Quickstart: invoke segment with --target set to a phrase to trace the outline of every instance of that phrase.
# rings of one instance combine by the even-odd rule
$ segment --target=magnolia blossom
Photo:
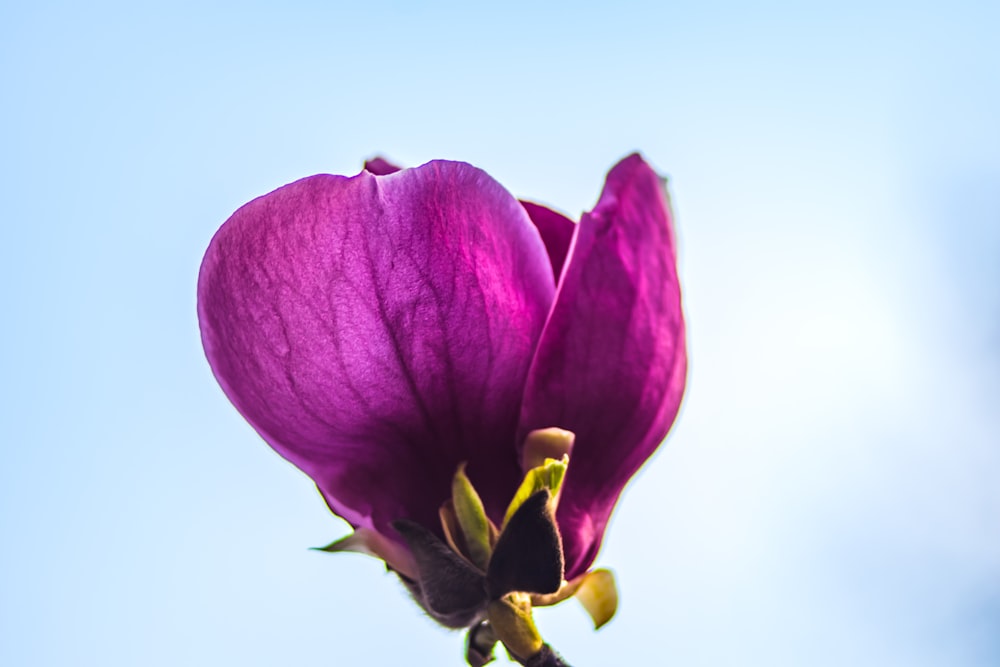
[[[685,337],[670,209],[663,182],[639,155],[631,155],[612,168],[596,207],[576,222],[542,205],[518,201],[486,173],[465,163],[438,161],[402,171],[379,158],[354,177],[317,175],[294,182],[243,206],[217,231],[203,260],[198,285],[198,313],[206,356],[224,392],[265,441],[314,480],[331,510],[356,529],[346,546],[378,555],[403,577],[425,607],[429,563],[420,544],[448,543],[484,577],[494,548],[499,551],[513,498],[526,474],[547,458],[568,454],[564,477],[531,507],[553,509],[561,581],[580,580],[593,563],[613,507],[625,484],[660,444],[676,417],[686,380]],[[467,496],[475,498],[490,529],[483,561],[470,554],[468,525],[463,539],[448,534],[446,516],[462,511]],[[477,607],[450,625],[478,623],[485,613]]]

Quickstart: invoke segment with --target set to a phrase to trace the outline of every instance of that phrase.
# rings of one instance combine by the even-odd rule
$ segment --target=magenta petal
[[[388,175],[400,171],[401,168],[379,156],[378,156],[364,162],[364,169],[375,175]]]
[[[678,411],[686,376],[684,330],[669,204],[660,178],[637,154],[624,159],[609,174],[598,206],[581,220],[557,296],[529,374],[521,417],[518,442],[532,429],[557,426],[577,433],[557,515],[564,543],[567,579],[584,572],[596,556],[609,515],[624,485],[663,440]]]
[[[323,175],[303,179],[255,200],[238,210],[214,237],[203,262],[198,285],[198,311],[207,357],[227,396],[270,445],[314,479],[333,510],[355,526],[372,528],[399,541],[389,522],[407,517],[431,528],[438,526],[437,508],[449,495],[452,475],[462,460],[494,519],[500,517],[521,476],[512,442],[526,373],[553,297],[554,285],[545,249],[521,205],[486,173],[462,163],[434,162],[387,177],[365,171],[352,178]]]
[[[558,281],[577,224],[565,216],[544,206],[530,202],[522,200],[521,203],[538,229],[546,246],[553,269],[555,279]]]

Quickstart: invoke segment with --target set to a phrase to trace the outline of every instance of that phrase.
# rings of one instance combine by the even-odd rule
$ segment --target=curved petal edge
[[[602,195],[594,210],[583,216],[573,240],[554,303],[529,372],[520,418],[518,443],[531,430],[553,426],[575,432],[576,438],[557,516],[563,536],[568,579],[585,572],[596,556],[610,513],[623,487],[664,439],[679,410],[686,379],[685,331],[677,269],[672,215],[664,183],[637,153],[624,159],[609,172]]]

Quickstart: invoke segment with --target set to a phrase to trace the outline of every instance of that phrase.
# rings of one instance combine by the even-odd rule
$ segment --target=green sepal
[[[552,498],[557,498],[565,475],[568,463],[568,457],[564,456],[561,460],[546,459],[543,465],[530,469],[525,476],[506,512],[501,530],[503,530],[514,514],[527,499],[543,489],[548,489]]]
[[[469,557],[473,564],[485,572],[491,555],[490,534],[490,525],[482,501],[465,473],[465,464],[461,464],[455,474],[452,483],[452,500],[455,512]]]

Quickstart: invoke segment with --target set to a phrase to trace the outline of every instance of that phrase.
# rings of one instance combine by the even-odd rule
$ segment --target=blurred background
[[[577,215],[594,204],[609,166],[637,148],[670,179],[678,221],[691,357],[689,395],[667,443],[635,479],[619,505],[597,564],[617,570],[621,595],[619,616],[597,634],[575,601],[536,615],[543,634],[573,665],[994,667],[1000,663],[1000,5],[994,2],[688,3],[395,2],[63,3],[43,1],[0,6],[0,607],[0,664],[14,666],[463,665],[462,637],[434,627],[375,559],[307,551],[347,533],[305,477],[269,450],[224,398],[202,355],[195,313],[195,281],[202,254],[216,228],[243,202],[312,172],[355,173],[375,153],[412,166],[433,158],[461,159],[483,167],[514,193]]]

